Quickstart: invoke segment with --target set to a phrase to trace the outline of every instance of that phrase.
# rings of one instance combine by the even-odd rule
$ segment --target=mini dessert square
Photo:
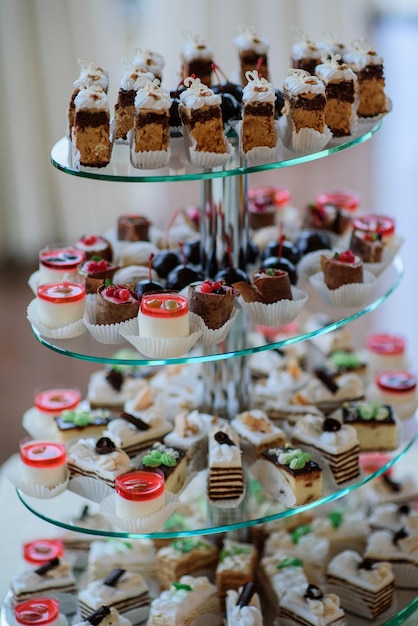
[[[256,574],[256,569],[258,561],[258,554],[254,545],[252,544],[225,538],[221,548],[215,574],[219,595],[223,603],[229,589],[237,590],[247,583],[254,581]]]
[[[226,626],[233,626],[236,624],[244,624],[248,623],[261,626],[263,623],[260,598],[256,592],[256,588],[254,582],[249,582],[238,590],[231,589],[227,591],[226,602]]]
[[[145,216],[138,214],[123,214],[118,217],[117,222],[117,237],[118,241],[128,241],[132,242],[145,241],[149,241],[149,231],[151,224],[150,220]]]
[[[304,562],[290,551],[278,550],[274,553],[265,555],[260,559],[259,576],[266,594],[266,597],[269,604],[276,609],[281,599],[286,593],[294,588],[308,586],[308,579],[304,570]]]
[[[179,113],[182,124],[187,130],[191,138],[194,150],[200,152],[226,154],[228,150],[227,142],[224,133],[223,123],[221,109],[221,96],[215,93],[198,78],[194,78],[190,76],[184,80],[184,84],[188,88],[180,93]]]
[[[291,284],[288,272],[278,269],[269,268],[260,270],[253,275],[251,285],[244,281],[240,281],[233,284],[234,288],[236,288],[245,302],[261,302],[265,304],[271,304],[283,300],[293,300],[291,288]]]
[[[242,150],[244,154],[255,148],[261,148],[266,147],[274,150],[277,141],[275,125],[275,104],[276,96],[274,88],[264,77],[260,77],[257,70],[246,72],[246,77],[247,81],[243,90],[242,101],[242,117],[241,140]]]
[[[168,623],[173,626],[181,626],[184,624],[191,624],[195,618],[208,614],[218,615],[220,608],[216,586],[210,582],[208,578],[204,576],[200,577],[194,577],[189,575],[185,575],[171,585],[169,589],[164,591],[156,598],[152,601],[148,620],[145,626],[167,626]]]
[[[180,54],[182,64],[181,69],[181,76],[183,80],[190,76],[196,77],[205,85],[210,86],[212,73],[213,61],[213,54],[211,46],[198,35],[190,32],[185,32]]]
[[[385,83],[383,62],[383,58],[368,44],[366,40],[362,39],[353,41],[350,49],[345,52],[343,56],[343,60],[356,74],[358,79],[359,95],[358,115],[362,118],[366,118],[387,113],[390,109],[390,102],[385,93]]]
[[[296,133],[305,128],[310,128],[320,133],[324,133],[326,127],[325,114],[326,96],[324,83],[317,77],[301,69],[291,69],[288,76],[284,82],[283,93],[285,103],[283,112],[293,123]]]
[[[106,280],[112,281],[114,275],[118,268],[118,266],[98,256],[93,256],[92,258],[84,262],[79,271],[81,277],[85,279],[86,294],[92,294],[96,295],[98,288],[104,284]]]
[[[418,533],[416,529],[407,529],[404,527],[396,531],[387,529],[377,530],[369,534],[363,557],[372,563],[377,563],[383,561],[390,563],[395,579],[395,586],[408,589],[416,589],[418,585],[418,557],[416,548],[418,539]]]
[[[87,389],[87,399],[91,408],[107,408],[114,411],[120,411],[124,410],[125,402],[135,397],[137,393],[143,389],[147,384],[140,374],[137,370],[136,366],[132,367],[123,365],[119,366],[115,364],[113,366],[93,372],[90,376]]]
[[[83,253],[86,260],[88,260],[95,256],[99,256],[107,261],[112,262],[113,260],[113,249],[111,243],[104,237],[100,235],[86,235],[80,237],[75,243],[75,248]]]
[[[397,448],[399,440],[399,423],[395,415],[391,405],[368,401],[360,402],[347,402],[342,404],[342,414],[343,422],[352,426],[355,428],[361,451],[378,451],[393,450]]]
[[[117,101],[115,105],[115,141],[127,140],[129,131],[134,128],[135,118],[135,98],[139,89],[143,87],[144,83],[148,81],[152,81],[155,77],[153,73],[135,66],[131,63],[125,72],[121,79],[117,97]]]
[[[328,465],[337,484],[340,484],[353,479],[360,474],[359,456],[360,448],[356,430],[351,426],[331,417],[325,418],[313,415],[308,415],[297,421],[292,433],[292,440],[295,444],[303,446],[319,454]]]
[[[169,446],[181,448],[185,451],[188,458],[193,461],[200,451],[207,450],[207,433],[212,424],[216,422],[218,418],[210,414],[202,413],[196,410],[190,411],[181,411],[174,416],[174,427],[164,438],[164,443]]]
[[[268,449],[262,453],[262,458],[267,462],[280,474],[281,480],[283,480],[293,494],[295,501],[295,505],[301,505],[318,499],[322,494],[322,468],[312,459],[310,454],[302,452],[300,448],[293,447],[289,444]]]
[[[280,622],[283,626],[298,625],[308,626],[318,624],[318,612],[321,616],[321,622],[323,626],[345,626],[346,622],[344,610],[340,607],[340,601],[337,595],[329,593],[324,593],[318,586],[309,583],[305,588],[296,588],[288,591],[281,599],[278,613]]]
[[[156,441],[165,436],[171,429],[170,423],[164,419],[160,411],[153,406],[144,410],[132,412],[123,411],[110,422],[104,434],[112,439],[117,447],[121,448],[131,458],[135,456],[141,451],[149,447]]]
[[[299,28],[293,28],[293,30],[295,41],[291,48],[291,58],[292,68],[303,70],[313,75],[316,67],[321,61],[321,57],[322,51],[315,42],[311,40],[303,30]]]
[[[130,572],[119,568],[112,571],[105,579],[90,581],[78,594],[78,601],[81,617],[85,620],[88,615],[98,609],[103,605],[114,608],[120,613],[124,614],[135,615],[136,620],[131,620],[138,623],[146,619],[150,604],[150,600],[148,587],[143,577],[139,574],[135,572]]]
[[[257,70],[259,75],[269,81],[269,71],[268,56],[270,45],[266,39],[260,36],[255,32],[254,28],[243,25],[238,25],[238,34],[234,41],[238,51],[240,64],[241,85],[245,85],[247,81],[246,76],[247,72]]]
[[[56,440],[67,444],[71,443],[80,438],[87,438],[91,437],[98,438],[103,435],[108,425],[112,418],[110,411],[103,409],[83,409],[79,407],[74,409],[62,411],[60,415],[53,417],[52,419],[56,433]]]
[[[74,166],[96,167],[100,168],[108,165],[111,159],[112,145],[110,131],[110,118],[108,97],[101,88],[89,87],[80,90],[74,101],[75,107],[75,114],[74,125],[72,129],[73,155],[73,162]]]
[[[132,66],[136,69],[143,71],[152,73],[153,77],[157,78],[161,83],[162,79],[163,70],[165,66],[165,59],[161,54],[155,51],[138,47],[134,48],[134,56],[132,60]]]
[[[140,301],[137,292],[124,285],[110,284],[106,281],[97,291],[95,314],[96,314],[95,322],[99,325],[117,324],[137,317],[139,308]]]
[[[190,574],[197,576],[207,573],[212,578],[217,563],[219,551],[215,544],[211,541],[203,536],[199,537],[187,537],[177,539],[162,547],[157,551],[156,560],[156,573],[161,589],[168,589],[170,585],[180,579],[183,575]]]
[[[373,562],[367,559],[363,559],[361,555],[352,550],[345,550],[333,558],[328,565],[327,572],[327,591],[337,594],[340,599],[342,607],[351,613],[373,620],[383,613],[392,605],[394,590],[394,576],[391,564],[387,562]]]
[[[315,73],[324,83],[326,88],[325,122],[335,137],[340,137],[349,136],[355,128],[357,120],[358,90],[357,77],[353,70],[346,64],[341,62],[341,54],[332,54],[322,56],[322,63],[316,66]]]
[[[93,63],[80,59],[79,60],[80,72],[78,77],[73,86],[73,89],[67,111],[67,137],[71,142],[72,136],[72,129],[74,125],[75,111],[75,99],[81,89],[84,89],[88,87],[98,87],[107,93],[109,84],[109,72],[108,70]]]
[[[286,437],[284,431],[273,423],[264,411],[259,409],[252,409],[240,413],[230,422],[232,427],[239,435],[244,452],[246,448],[257,457],[265,450],[274,447],[285,444]]]
[[[54,558],[35,569],[24,570],[14,575],[11,580],[11,590],[14,603],[21,602],[34,597],[47,596],[51,593],[63,593],[74,594],[78,591],[76,581],[69,563],[57,557]]]
[[[324,281],[328,289],[334,290],[344,285],[363,282],[363,262],[361,258],[355,255],[350,250],[346,250],[340,253],[336,252],[333,256],[329,257],[325,255],[321,255],[321,267],[324,277]]]
[[[115,511],[117,516],[123,519],[135,519],[147,517],[157,512],[164,506],[165,500],[164,477],[163,472],[158,469],[151,471],[140,469],[129,471],[117,476],[115,483],[115,490],[116,494],[115,505]]]
[[[321,230],[338,235],[343,235],[348,232],[352,222],[351,215],[345,210],[331,203],[319,203],[317,202],[308,204],[305,210],[302,227],[305,229]]]
[[[358,256],[362,259],[364,263],[380,263],[382,260],[384,250],[384,246],[380,236],[378,233],[366,232],[354,229],[353,230],[348,248],[353,252],[353,254]]]
[[[184,450],[177,448],[168,446],[161,442],[155,442],[152,446],[141,458],[139,468],[151,471],[155,468],[164,474],[165,489],[173,493],[178,493],[186,481],[187,477],[187,469],[189,461]]]
[[[79,476],[84,477],[90,477],[104,482],[111,487],[115,487],[115,481],[117,476],[129,470],[132,466],[131,460],[126,453],[116,447],[113,441],[106,437],[102,437],[98,439],[92,438],[81,439],[69,447],[68,456],[68,468],[70,472],[70,478]]]
[[[242,454],[239,442],[239,435],[227,424],[217,426],[213,426],[208,433],[209,450],[208,457],[209,474],[208,478],[207,491],[209,499],[215,501],[235,500],[240,498],[244,493],[245,487]]]
[[[365,385],[363,379],[356,372],[351,372],[335,375],[324,367],[316,367],[310,375],[310,380],[306,381],[304,387],[296,391],[290,398],[290,404],[295,405],[317,408],[324,413],[328,414],[334,410],[340,408],[343,402],[348,401],[363,400],[365,396]]]
[[[105,578],[115,569],[121,568],[130,572],[137,572],[146,578],[155,576],[155,562],[156,550],[152,539],[142,539],[139,541],[133,541],[113,538],[111,539],[97,539],[91,542],[88,555],[87,570],[87,579],[91,581]]]
[[[132,626],[132,622],[122,615],[113,607],[110,607],[103,605],[86,616],[84,621],[75,623],[74,626]]]
[[[171,104],[171,99],[168,91],[162,88],[158,79],[151,81],[146,81],[137,91],[135,98],[135,114],[133,138],[132,150],[132,154],[140,152],[157,151],[167,151],[169,147],[169,112]]]

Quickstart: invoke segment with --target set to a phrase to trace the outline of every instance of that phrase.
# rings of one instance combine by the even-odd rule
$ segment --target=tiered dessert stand
[[[211,170],[199,170],[189,165],[180,144],[173,153],[169,166],[162,170],[144,171],[130,166],[127,146],[116,144],[110,165],[102,170],[86,169],[82,171],[73,169],[68,158],[70,145],[65,137],[52,148],[51,163],[61,171],[77,177],[93,178],[99,181],[114,181],[144,184],[148,182],[171,183],[197,180],[201,181],[201,244],[207,256],[212,252],[211,246],[214,239],[222,246],[221,228],[232,234],[232,263],[236,266],[247,248],[248,236],[246,195],[248,174],[287,167],[328,156],[358,145],[371,138],[380,127],[380,122],[360,123],[357,134],[344,143],[340,141],[315,154],[297,156],[282,148],[275,161],[250,164],[240,157],[238,149],[225,167]],[[337,313],[321,304],[321,310],[329,314],[331,321],[314,331],[291,337],[276,343],[257,343],[245,317],[240,315],[226,341],[214,348],[199,351],[195,349],[181,358],[156,360],[142,357],[119,358],[114,346],[98,343],[87,333],[78,338],[58,341],[45,338],[34,328],[34,334],[43,346],[70,357],[105,364],[119,363],[142,366],[162,366],[175,363],[204,363],[208,382],[205,397],[205,407],[218,414],[231,415],[239,408],[249,406],[247,362],[249,355],[266,350],[277,349],[337,329],[374,310],[387,299],[401,282],[404,267],[398,256],[383,273],[369,302],[360,309]],[[398,449],[378,468],[371,474],[363,475],[353,484],[326,492],[322,498],[296,509],[287,509],[277,503],[261,503],[250,487],[243,503],[234,509],[215,509],[201,496],[194,496],[201,515],[193,516],[193,527],[188,527],[186,519],[184,528],[173,530],[168,527],[158,532],[146,534],[134,534],[121,531],[79,527],[71,520],[75,511],[82,507],[83,499],[78,495],[67,491],[52,500],[33,499],[18,491],[19,500],[36,516],[60,527],[93,535],[126,538],[171,538],[190,535],[205,535],[245,529],[275,519],[287,517],[341,498],[384,472],[406,454],[415,441],[414,435],[403,437]],[[401,623],[418,608],[418,599],[414,593],[405,593],[397,602],[395,615],[384,623],[393,625]],[[212,207],[222,205],[222,226],[213,215]],[[357,617],[348,617],[348,624],[370,623]],[[314,293],[310,301],[315,306]]]

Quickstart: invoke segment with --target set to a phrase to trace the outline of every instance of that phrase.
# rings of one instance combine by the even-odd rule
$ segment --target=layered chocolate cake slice
[[[107,166],[110,161],[112,149],[110,130],[110,118],[108,97],[103,89],[99,87],[88,87],[80,90],[74,100],[75,110],[74,124],[72,130],[73,154],[73,163],[74,167],[84,166],[101,168]]]
[[[242,101],[243,102],[242,113],[241,143],[244,154],[255,148],[261,148],[266,147],[272,149],[275,147],[277,140],[275,126],[275,105],[276,95],[273,86],[264,78],[259,76],[257,70],[246,72],[246,78],[247,82],[243,90]]]
[[[257,70],[260,76],[269,81],[268,53],[270,46],[267,40],[257,34],[253,28],[243,25],[238,25],[238,36],[233,40],[238,50],[240,64],[241,84],[246,85],[246,72]]]
[[[171,99],[168,91],[160,87],[160,83],[157,78],[152,81],[146,81],[137,91],[135,99],[135,110],[134,131],[132,149],[132,155],[139,152],[149,152],[162,151],[167,152],[169,147],[169,112],[171,104]]]
[[[254,274],[252,278],[252,285],[242,281],[238,282],[233,285],[239,292],[245,302],[261,302],[265,304],[271,304],[283,300],[293,300],[291,288],[291,284],[288,272],[278,269],[269,268],[262,269]]]
[[[239,435],[227,424],[220,426],[216,426],[211,429],[208,434],[209,450],[208,462],[209,470],[207,489],[209,500],[216,501],[235,500],[241,497],[244,493],[244,478],[242,454],[239,442]]]
[[[358,79],[359,95],[358,116],[367,118],[387,113],[390,109],[390,102],[385,93],[385,84],[383,58],[368,44],[366,40],[362,39],[353,41],[351,45],[351,49],[346,51],[343,56],[344,61],[356,74]]]

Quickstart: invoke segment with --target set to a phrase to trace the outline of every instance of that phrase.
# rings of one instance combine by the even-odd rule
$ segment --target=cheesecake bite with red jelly
[[[83,316],[85,305],[85,286],[78,283],[64,281],[60,283],[51,283],[39,285],[37,289],[37,308],[39,323],[51,329],[55,329],[67,326],[80,320]]]
[[[162,338],[187,337],[190,333],[188,313],[188,301],[186,297],[180,294],[174,293],[162,293],[152,294],[143,294],[141,300],[138,316],[139,328],[139,336],[149,338]]]
[[[21,479],[26,483],[33,485],[41,485],[49,489],[51,489],[65,482],[67,475],[67,460],[66,449],[64,445],[55,442],[45,441],[24,441],[20,447],[20,469]]]

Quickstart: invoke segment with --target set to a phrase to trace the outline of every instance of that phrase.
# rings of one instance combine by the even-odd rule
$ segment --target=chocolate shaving
[[[115,451],[116,447],[114,443],[110,438],[106,437],[100,437],[96,443],[95,450],[97,454],[102,455],[111,453]]]
[[[220,444],[225,444],[230,446],[234,446],[236,445],[229,437],[225,432],[219,431],[214,435],[215,440]]]
[[[394,545],[397,545],[400,540],[405,538],[409,536],[408,532],[404,529],[406,528],[402,528],[395,532],[394,532],[392,541]]]
[[[319,367],[314,369],[314,372],[317,377],[327,388],[333,395],[338,391],[339,387],[333,378],[329,371],[324,368]]]
[[[116,568],[104,579],[103,584],[108,586],[115,587],[117,584],[119,580],[125,572],[125,569],[120,568]]]
[[[318,600],[324,597],[324,595],[320,588],[315,585],[311,584],[309,584],[304,595],[305,598],[314,600]]]
[[[88,517],[89,513],[89,505],[85,504],[83,508],[81,513],[78,519],[81,521],[86,519]]]
[[[358,569],[362,569],[364,570],[371,571],[373,568],[375,564],[373,560],[372,559],[364,558],[358,565]]]
[[[340,430],[341,428],[341,423],[336,419],[328,417],[324,420],[322,428],[324,432],[335,432]]]
[[[256,587],[254,582],[247,582],[244,586],[237,600],[236,605],[242,607],[250,605],[251,600],[255,593]]]
[[[410,505],[406,504],[403,504],[398,507],[398,513],[401,515],[409,515],[411,511]]]
[[[121,391],[124,380],[122,373],[114,369],[111,369],[109,373],[106,375],[106,379],[112,388],[118,392],[120,392]]]
[[[87,621],[94,626],[98,626],[110,613],[110,609],[108,606],[102,605],[102,606],[92,613],[86,617],[86,621]]]
[[[401,483],[394,480],[386,473],[382,474],[382,479],[386,485],[390,488],[391,491],[395,493],[399,493],[400,492],[402,488]]]
[[[38,568],[34,570],[37,575],[43,576],[49,571],[57,567],[60,563],[60,561],[58,557],[56,557],[45,563]]]
[[[141,431],[145,431],[149,430],[150,426],[150,425],[145,422],[140,418],[136,417],[131,414],[124,411],[120,413],[121,418],[127,421]]]

